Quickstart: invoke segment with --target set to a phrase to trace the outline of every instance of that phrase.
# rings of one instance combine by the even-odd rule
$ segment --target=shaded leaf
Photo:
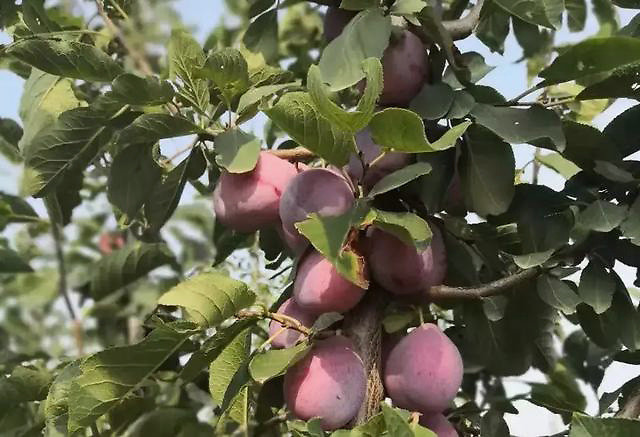
[[[579,297],[565,282],[546,274],[538,277],[537,282],[537,290],[539,295],[542,300],[551,306],[567,314],[575,312],[577,305],[582,302]]]
[[[259,139],[253,135],[245,132],[238,128],[234,128],[217,135],[214,141],[216,154],[216,163],[231,173],[244,173],[252,170],[255,166],[259,157],[261,143]]]
[[[453,89],[447,84],[443,82],[438,82],[434,84],[425,84],[417,95],[411,100],[410,108],[417,113],[423,118],[430,120],[437,120],[445,116],[450,109],[454,101],[455,95]]]
[[[634,437],[640,433],[640,421],[620,418],[597,418],[575,413],[571,423],[571,431],[568,437],[596,437],[609,435],[619,437]]]
[[[277,9],[271,9],[256,18],[249,26],[242,40],[245,46],[250,50],[254,52],[261,53],[267,61],[272,61],[278,56],[278,24]]]
[[[158,79],[154,76],[141,77],[130,73],[125,73],[115,78],[112,84],[112,96],[121,102],[134,105],[159,105],[171,101],[175,93],[174,89],[168,81]]]
[[[240,98],[237,109],[237,113],[241,113],[256,103],[262,100],[263,98],[271,96],[280,91],[289,88],[296,87],[301,85],[301,81],[296,81],[280,84],[268,85],[252,88],[245,92]]]
[[[182,136],[201,132],[201,129],[186,118],[162,113],[152,113],[141,115],[119,133],[116,147],[120,150],[123,148],[132,144],[145,143],[154,143],[162,139]]]
[[[612,299],[616,286],[615,280],[609,274],[601,263],[592,259],[583,270],[581,274],[578,292],[583,301],[591,306],[597,314],[601,314],[610,307]]]
[[[375,225],[394,235],[408,245],[412,245],[420,249],[424,249],[431,242],[432,232],[427,222],[419,216],[410,212],[394,212],[372,209],[372,213],[376,215],[373,221]]]
[[[401,169],[387,175],[377,182],[368,193],[368,197],[372,198],[380,194],[382,194],[400,187],[417,178],[426,174],[430,173],[432,168],[430,164],[426,162],[419,162],[417,163],[411,164]]]
[[[17,273],[32,272],[33,270],[28,263],[21,258],[19,254],[12,250],[8,248],[0,247],[0,274],[5,273]]]
[[[614,229],[625,219],[627,212],[627,208],[621,205],[617,205],[606,201],[599,200],[590,204],[580,214],[578,218],[577,225],[585,229],[592,230],[598,232],[608,232]]]
[[[21,161],[20,151],[18,145],[23,135],[23,130],[18,123],[11,119],[7,118],[0,118],[0,154],[10,161],[10,162],[17,163]]]
[[[249,371],[253,380],[263,384],[269,380],[284,373],[290,367],[305,356],[311,350],[311,346],[306,342],[303,342],[290,348],[282,349],[274,349],[261,353],[255,354],[249,364]]]

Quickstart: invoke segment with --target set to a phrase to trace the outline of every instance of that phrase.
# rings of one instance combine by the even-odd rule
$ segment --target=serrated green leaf
[[[69,413],[68,431],[70,435],[75,435],[84,428],[94,424],[95,420],[108,412],[121,401],[135,391],[171,356],[176,353],[187,339],[196,331],[192,324],[168,324],[157,327],[141,342],[135,345],[110,348],[87,357],[80,365],[81,374],[73,380],[69,393],[68,403]]]
[[[390,191],[400,187],[414,180],[419,177],[427,174],[431,172],[432,168],[430,164],[426,162],[418,162],[407,166],[388,174],[375,184],[369,192],[367,197],[372,198],[376,196]]]
[[[204,327],[213,327],[231,317],[241,309],[248,307],[254,302],[256,297],[254,293],[250,291],[245,283],[230,278],[219,272],[212,271],[195,276],[177,285],[162,295],[158,301],[159,305],[179,306],[187,310],[190,316],[195,318],[197,323]]]
[[[171,36],[168,49],[169,65],[170,78],[178,78],[182,81],[182,85],[179,89],[179,94],[200,112],[206,112],[209,102],[210,97],[208,87],[206,80],[197,78],[197,75],[204,66],[206,61],[205,55],[202,49],[196,40],[187,32],[183,30],[174,30]]]
[[[216,156],[216,163],[231,173],[244,173],[252,170],[255,166],[259,158],[261,143],[260,139],[251,134],[246,133],[239,128],[234,128],[217,135],[214,141]]]
[[[174,257],[166,245],[158,243],[135,243],[117,250],[105,256],[91,267],[92,273],[88,291],[94,299],[100,299],[142,277],[156,268],[174,261]]]
[[[331,91],[338,91],[353,85],[365,77],[365,73],[362,69],[362,62],[371,57],[380,59],[389,42],[391,27],[390,17],[383,15],[379,8],[364,10],[350,20],[339,36],[329,43],[323,52],[318,65],[322,74],[323,81],[328,84]],[[376,29],[375,33],[370,31]]]
[[[21,403],[31,401],[40,401],[46,398],[49,386],[52,381],[52,376],[46,369],[29,366],[17,366],[11,371],[9,375],[0,378],[0,408],[4,411],[16,406]]]
[[[588,205],[586,209],[581,212],[577,221],[577,225],[585,229],[600,232],[608,232],[616,228],[625,218],[627,214],[627,208],[621,205],[617,205],[606,201],[599,200]]]
[[[549,305],[567,314],[571,314],[576,311],[576,307],[581,301],[580,297],[564,282],[549,275],[545,275],[538,276],[537,283],[537,290],[541,299]]]
[[[97,82],[109,82],[122,73],[122,67],[114,60],[105,53],[93,46],[75,41],[32,38],[34,39],[23,39],[7,48],[7,53],[32,66],[53,75]]]
[[[249,86],[249,76],[247,63],[243,55],[239,50],[231,48],[225,48],[212,53],[207,59],[205,68],[203,71],[213,82],[225,99],[229,104],[234,97],[246,91]]]
[[[72,383],[81,374],[79,361],[74,361],[66,365],[53,381],[47,395],[44,405],[44,410],[46,426],[53,429],[62,435],[66,435],[68,423],[68,413],[69,407],[68,402],[68,398]]]
[[[640,421],[620,418],[601,418],[591,417],[578,413],[574,413],[571,425],[571,431],[568,437],[597,437],[604,436],[627,437],[634,437],[640,434]]]
[[[543,78],[546,86],[569,81],[596,74],[604,73],[640,62],[640,40],[636,38],[624,37],[610,37],[608,38],[593,38],[574,45],[557,57],[552,64],[538,75]]]
[[[582,270],[578,290],[578,292],[583,301],[591,306],[597,314],[601,314],[607,310],[611,305],[612,299],[616,286],[615,280],[611,277],[600,262],[593,260]]]
[[[303,342],[290,348],[282,349],[274,349],[261,353],[256,353],[249,364],[249,371],[253,380],[262,384],[273,378],[282,374],[290,367],[305,356],[311,349],[311,345],[305,342]]]
[[[24,149],[25,163],[38,174],[38,184],[34,196],[41,197],[51,192],[58,185],[64,183],[65,179],[73,178],[82,173],[112,137],[113,129],[108,126],[109,116],[103,113],[94,111],[89,108],[77,108],[63,113],[57,121],[48,129],[41,131]]]
[[[559,150],[564,150],[566,142],[560,119],[554,111],[535,106],[526,109],[503,107],[482,104],[478,104],[471,110],[471,115],[476,118],[476,122],[491,130],[508,142],[516,144],[523,143],[542,138],[549,138]]]
[[[113,80],[112,85],[112,96],[120,102],[133,105],[158,105],[170,102],[175,94],[174,90],[169,82],[165,80],[161,80],[154,76],[141,77],[130,73],[126,73],[120,75]]]
[[[290,92],[281,97],[275,106],[265,112],[270,119],[281,129],[287,133],[293,140],[312,151],[329,162],[337,166],[343,166],[347,163],[351,154],[357,152],[353,136],[336,128],[323,117],[319,113],[315,107],[311,98],[308,93],[300,92]]]
[[[141,115],[119,133],[116,148],[120,150],[132,144],[145,143],[154,143],[162,139],[168,138],[172,138],[201,132],[200,128],[186,118],[162,113],[152,113]]]
[[[145,144],[139,144],[123,150],[115,157],[110,168],[107,190],[107,195],[110,202],[131,219],[134,218],[161,178],[162,170],[153,158],[152,146]],[[135,179],[136,183],[130,183]]]

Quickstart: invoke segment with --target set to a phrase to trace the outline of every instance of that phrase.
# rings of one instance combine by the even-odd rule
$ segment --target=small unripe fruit
[[[440,233],[437,228],[432,227],[433,236],[430,244],[425,250],[419,251],[414,247],[406,244],[398,238],[393,235],[376,228],[371,231],[367,240],[369,268],[374,279],[385,289],[395,294],[408,295],[423,292],[428,295],[428,290],[431,286],[442,284],[446,274],[446,250]]]
[[[397,344],[390,352],[384,367],[384,385],[389,396],[395,405],[402,408],[423,413],[431,413],[440,412],[447,408],[455,397],[461,385],[463,373],[463,365],[461,356],[458,350],[451,340],[435,324],[425,324],[412,331]]]
[[[302,259],[298,267],[295,280],[293,293],[296,303],[303,309],[312,313],[319,314],[327,312],[336,312],[343,313],[353,308],[363,296],[366,291],[341,276],[332,264],[317,251],[313,251]]]
[[[324,37],[327,42],[330,42],[334,39],[339,36],[344,28],[348,23],[356,14],[354,11],[350,11],[336,7],[328,7],[324,19]]]
[[[421,425],[426,427],[435,433],[436,433],[437,437],[458,437],[458,433],[452,424],[448,421],[444,415],[440,413],[432,414],[422,415],[419,422]]]
[[[384,86],[379,102],[383,105],[389,105],[406,106],[420,91],[427,77],[427,52],[425,47],[418,37],[411,32],[405,30],[397,40],[391,42],[385,51],[382,59]]]
[[[363,362],[354,349],[353,344],[350,340],[342,336],[334,336],[317,342],[311,351],[304,358],[289,369],[284,377],[284,395],[287,407],[298,419],[308,420],[314,417],[320,417],[321,425],[324,430],[332,430],[342,427],[355,417],[364,399],[366,390],[366,377]]]
[[[281,195],[292,178],[297,175],[296,167],[287,161],[279,158],[268,152],[262,151],[254,169],[244,173],[231,173],[223,171],[214,190],[214,208],[217,220],[229,228],[241,232],[254,232],[261,228],[277,224],[279,219],[278,207]]]
[[[354,155],[351,157],[346,169],[347,174],[356,182],[360,182],[365,189],[369,190],[379,181],[387,175],[406,166],[409,162],[411,158],[408,154],[396,152],[386,152],[380,159],[383,150],[373,141],[370,130],[367,128],[356,134],[355,138],[357,146],[362,155],[362,159]],[[363,162],[368,165],[366,172],[363,167]]]
[[[299,253],[305,248],[308,243],[307,239],[299,233],[295,227],[296,223],[303,221],[312,213],[316,213],[321,216],[337,216],[349,211],[355,200],[352,190],[345,179],[331,170],[318,168],[313,168],[300,173],[292,179],[284,191],[280,200],[279,213],[286,241],[294,252]]]
[[[278,314],[282,314],[296,319],[306,327],[310,328],[316,320],[316,316],[301,308],[293,299],[289,298],[280,306],[277,312]],[[300,332],[290,328],[289,328],[277,335],[271,343],[272,347],[277,349],[288,348],[295,345],[302,335]],[[279,322],[272,320],[269,326],[269,336],[272,337],[284,327]]]

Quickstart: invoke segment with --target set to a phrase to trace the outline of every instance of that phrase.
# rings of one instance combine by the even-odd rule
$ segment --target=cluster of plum
[[[226,226],[241,232],[252,232],[269,227],[276,227],[286,245],[299,260],[293,287],[293,294],[277,311],[310,328],[321,314],[329,312],[347,313],[359,303],[366,291],[340,275],[330,261],[312,247],[306,237],[294,226],[313,213],[326,217],[341,215],[354,206],[357,184],[365,192],[386,175],[407,165],[411,156],[400,153],[383,153],[366,128],[355,136],[359,151],[343,169],[327,168],[311,168],[284,160],[267,151],[262,151],[254,169],[245,173],[222,173],[214,192],[214,207],[217,219]],[[436,325],[427,323],[414,329],[393,344],[383,344],[383,380],[386,393],[395,406],[422,413],[421,422],[442,437],[453,437],[458,434],[442,413],[452,402],[461,385],[463,368],[461,356],[455,345]],[[358,413],[366,395],[367,377],[364,364],[351,340],[342,334],[315,341],[311,351],[287,371],[284,382],[285,401],[289,410],[300,419],[320,418],[322,427],[328,431],[348,425]],[[380,228],[372,226],[363,233],[362,246],[366,260],[364,274],[371,277],[377,286],[402,299],[425,299],[430,287],[443,282],[446,272],[446,256],[442,236],[436,227],[432,226],[433,239],[425,250],[419,250]],[[412,33],[405,31],[401,37],[392,42],[382,58],[385,80],[380,103],[384,105],[406,105],[419,90],[426,77],[426,49]],[[292,348],[301,338],[301,333],[274,321],[269,325],[273,348]],[[327,39],[335,37],[336,26],[342,28],[353,14],[330,7],[324,25]]]

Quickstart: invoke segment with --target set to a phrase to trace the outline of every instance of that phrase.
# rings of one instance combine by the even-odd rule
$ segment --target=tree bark
[[[358,413],[351,423],[355,426],[360,425],[366,422],[379,411],[380,403],[384,398],[384,391],[381,372],[381,355],[382,321],[384,306],[386,299],[383,291],[376,288],[371,288],[360,303],[345,317],[344,330],[345,335],[353,341],[359,354],[363,361],[367,377],[367,385],[365,398]]]

